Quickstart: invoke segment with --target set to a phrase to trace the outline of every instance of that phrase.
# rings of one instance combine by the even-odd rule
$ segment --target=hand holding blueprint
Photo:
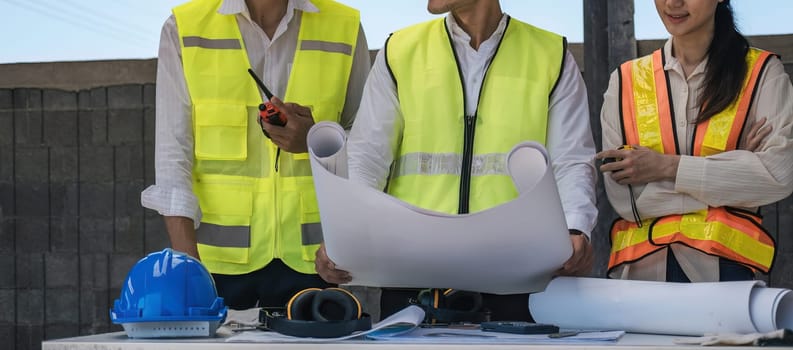
[[[418,208],[382,192],[350,181],[346,179],[346,134],[338,124],[320,121],[308,133],[309,152],[327,253],[339,269],[349,271],[353,279],[350,284],[381,287],[446,288],[501,294],[536,292],[544,289],[554,273],[573,253],[558,192],[545,149],[537,143],[529,142],[516,145],[507,157],[506,164],[520,194],[516,199],[484,211],[462,215],[451,215]],[[456,189],[449,189],[449,196],[457,195]]]

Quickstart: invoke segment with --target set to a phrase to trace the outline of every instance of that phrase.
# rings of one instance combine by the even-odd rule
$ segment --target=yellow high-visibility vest
[[[462,78],[451,39],[443,17],[395,32],[386,43],[385,51],[388,66],[396,83],[404,125],[402,139],[388,185],[388,193],[417,206],[447,213],[463,213],[480,211],[516,198],[518,193],[506,170],[505,156],[515,144],[529,140],[545,144],[550,96],[561,74],[567,44],[563,37],[510,18],[505,31],[483,81],[477,111],[474,116],[466,116]]]
[[[322,234],[308,156],[280,151],[277,172],[275,168],[277,146],[264,136],[257,122],[259,105],[263,99],[247,70],[251,67],[235,15],[224,15],[217,13],[223,0],[195,0],[173,9],[180,37],[185,78],[193,106],[193,127],[195,138],[193,177],[193,189],[198,197],[203,215],[197,234],[199,252],[203,262],[212,273],[229,274],[243,274],[262,268],[274,258],[280,258],[291,268],[302,273],[314,273],[314,255],[322,239]],[[318,9],[317,13],[302,12],[297,46],[284,100],[310,107],[315,121],[339,121],[344,105],[360,22],[358,11],[330,0],[311,0]]]
[[[683,244],[709,254],[729,259],[766,273],[770,271],[774,259],[775,245],[773,239],[761,225],[761,218],[754,213],[728,207],[711,207],[705,210],[687,214],[645,219],[641,228],[635,223],[622,219],[615,221],[611,231],[611,252],[609,264],[609,271],[622,264],[636,261],[671,244]],[[679,154],[678,141],[674,127],[675,123],[668,79],[664,70],[665,57],[660,49],[652,54],[623,64],[619,68],[621,87],[622,128],[625,145],[642,145],[664,154]],[[773,54],[753,48],[746,55],[747,71],[743,86],[739,96],[729,107],[696,126],[692,150],[693,156],[706,156],[736,149],[738,144],[759,78],[768,60]]]

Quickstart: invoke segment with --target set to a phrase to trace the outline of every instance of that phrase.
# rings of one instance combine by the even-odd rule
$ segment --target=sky
[[[161,28],[172,7],[187,0],[0,0],[0,63],[70,61],[117,59],[146,59],[156,57]],[[338,0],[361,11],[362,23],[371,50],[381,48],[388,34],[399,28],[433,18],[426,10],[426,0]],[[583,42],[583,0],[501,0],[502,9],[513,17],[566,36],[569,42]],[[739,26],[744,35],[793,34],[793,0],[732,0]],[[635,34],[637,39],[662,39],[668,36],[656,13],[652,0],[635,0]]]

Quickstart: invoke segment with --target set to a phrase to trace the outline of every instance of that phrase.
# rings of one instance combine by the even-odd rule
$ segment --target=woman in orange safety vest
[[[612,278],[683,282],[699,282],[754,279],[756,271],[769,273],[775,257],[775,238],[763,228],[757,208],[785,198],[793,191],[793,86],[779,58],[772,53],[751,47],[746,38],[737,31],[729,0],[655,0],[657,11],[671,37],[662,48],[649,55],[623,63],[612,75],[602,108],[603,151],[596,156],[605,162],[601,167],[609,200],[620,216],[611,229],[611,252],[607,274]]]

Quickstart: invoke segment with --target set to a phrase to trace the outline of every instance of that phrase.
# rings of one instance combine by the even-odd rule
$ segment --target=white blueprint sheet
[[[517,144],[507,159],[509,171],[521,194],[514,200],[484,211],[463,215],[451,215],[418,208],[384,193],[346,180],[346,134],[338,124],[323,121],[311,128],[308,137],[309,151],[327,254],[340,269],[349,271],[353,279],[350,284],[382,287],[447,288],[501,294],[534,292],[543,290],[554,273],[571,256],[572,248],[554,177],[547,160],[547,153],[541,145],[531,142]],[[449,196],[457,196],[457,190],[450,188]]]
[[[376,333],[368,336],[369,339],[393,343],[426,344],[561,344],[599,344],[606,345],[615,344],[619,338],[624,335],[625,331],[587,332],[580,332],[575,335],[556,338],[552,338],[547,334],[514,334],[482,331],[478,329],[428,328],[416,328],[411,331],[393,336],[383,336]]]
[[[711,283],[682,283],[616,280],[588,278],[556,277],[544,292],[531,295],[529,299],[530,311],[536,322],[552,323],[564,328],[603,330],[617,329],[637,333],[644,333],[699,336],[712,333],[764,333],[783,328],[793,328],[793,294],[789,289],[766,288],[762,281],[717,282]]]

